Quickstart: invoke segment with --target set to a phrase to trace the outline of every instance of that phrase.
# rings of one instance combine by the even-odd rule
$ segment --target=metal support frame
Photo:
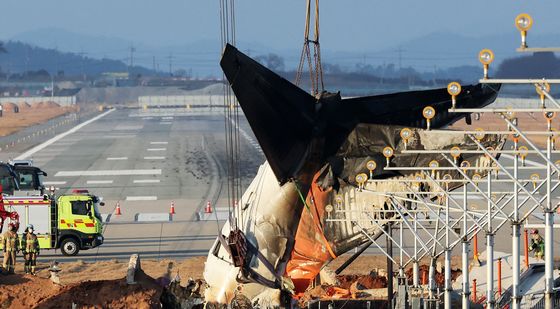
[[[419,289],[420,285],[419,260],[429,256],[428,297],[434,302],[443,296],[444,308],[451,308],[451,251],[461,243],[462,285],[462,308],[470,308],[471,293],[469,266],[470,241],[478,231],[486,231],[486,300],[486,308],[498,306],[495,298],[494,257],[494,234],[507,223],[511,223],[512,239],[512,279],[511,308],[520,308],[523,296],[520,291],[521,257],[521,231],[523,223],[539,208],[544,211],[545,243],[545,308],[551,308],[554,300],[553,273],[553,235],[555,206],[552,205],[552,195],[560,186],[560,178],[556,179],[555,175],[560,175],[560,168],[552,161],[552,155],[560,152],[552,149],[552,140],[559,134],[553,131],[523,130],[506,117],[506,113],[539,113],[560,110],[560,104],[545,90],[544,94],[554,107],[545,109],[540,107],[504,108],[486,108],[478,109],[458,108],[448,111],[456,113],[494,113],[502,116],[506,130],[485,131],[484,134],[507,135],[514,134],[519,137],[515,140],[513,149],[488,150],[475,136],[480,131],[470,130],[457,131],[441,130],[431,130],[431,134],[463,134],[477,149],[461,150],[461,153],[485,155],[489,159],[487,165],[463,168],[452,158],[450,149],[425,150],[404,149],[402,153],[419,155],[439,154],[446,163],[439,167],[425,166],[382,166],[385,171],[417,172],[422,175],[422,179],[370,179],[359,191],[386,198],[391,208],[371,210],[335,210],[342,215],[328,220],[335,221],[345,221],[344,217],[350,217],[366,236],[365,224],[384,233],[387,241],[386,250],[368,234],[370,241],[387,256],[388,264],[397,265],[401,278],[406,267],[411,265],[413,270],[412,287]],[[437,258],[444,255],[445,277],[443,294],[438,294],[435,278],[435,265]],[[371,189],[371,183],[398,182],[404,184],[399,190],[378,192]],[[499,83],[527,84],[560,83],[560,80],[488,80],[484,83]],[[540,159],[543,163],[522,159],[529,164],[519,164],[519,141],[528,146],[526,156]],[[522,179],[522,172],[542,171],[546,175],[532,187],[533,179]],[[547,137],[547,144],[544,150],[532,141],[532,137]],[[486,188],[482,189],[481,180],[473,181],[472,173],[485,173]],[[444,180],[435,175],[455,171],[459,178]],[[462,185],[462,193],[449,192],[450,183]],[[398,237],[393,237],[385,228],[389,224],[400,232]],[[511,165],[498,161],[497,155],[503,155],[514,161]],[[419,182],[427,184],[429,189],[420,191],[412,185]],[[474,209],[472,204],[475,200],[485,203],[486,207]],[[378,215],[392,213],[393,217],[377,222]],[[403,242],[412,235],[413,245],[407,248]],[[393,246],[399,250],[399,260],[393,259]],[[355,219],[354,212],[360,212],[359,219]],[[491,175],[504,175],[498,179]]]

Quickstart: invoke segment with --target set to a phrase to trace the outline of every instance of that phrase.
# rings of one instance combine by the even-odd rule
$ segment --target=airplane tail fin
[[[220,64],[259,143],[273,171],[280,182],[284,182],[290,179],[301,165],[312,137],[314,125],[314,118],[315,98],[238,50],[233,46],[228,44],[224,51]]]

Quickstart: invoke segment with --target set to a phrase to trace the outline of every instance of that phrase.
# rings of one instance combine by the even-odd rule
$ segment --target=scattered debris
[[[49,279],[54,283],[60,285],[60,278],[58,274],[62,269],[57,265],[60,264],[56,261],[53,261],[51,264],[50,268],[48,269],[50,274]]]
[[[140,263],[140,259],[138,254],[132,254],[130,258],[128,266],[126,280],[128,285],[136,284],[136,283],[135,279],[137,271],[141,269]]]

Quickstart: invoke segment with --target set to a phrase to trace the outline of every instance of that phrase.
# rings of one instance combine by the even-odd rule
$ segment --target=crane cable
[[[295,85],[300,85],[304,68],[304,64],[307,62],[309,70],[312,94],[316,96],[324,91],[323,73],[322,69],[319,36],[320,31],[319,22],[319,0],[315,0],[314,23],[314,40],[309,39],[311,19],[311,0],[307,0],[306,9],[306,17],[304,38],[304,42],[296,75]],[[310,43],[313,44],[313,61],[311,55],[311,54]],[[319,93],[319,85],[321,90]]]
[[[240,133],[239,122],[240,116],[238,103],[229,84],[225,81],[223,85],[224,93],[223,99],[224,113],[224,122],[227,166],[226,170],[227,176],[227,185],[228,211],[231,215],[231,230],[236,230],[238,227],[238,215],[236,215],[236,207],[237,201],[240,201],[242,192],[240,172]],[[236,39],[235,4],[235,0],[219,0],[220,6],[220,19],[221,33],[222,53],[227,43],[235,45]],[[227,80],[223,73],[223,81]]]

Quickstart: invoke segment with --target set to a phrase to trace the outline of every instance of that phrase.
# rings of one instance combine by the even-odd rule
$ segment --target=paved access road
[[[106,205],[100,209],[105,218],[110,214],[104,233],[106,240],[105,244],[93,250],[82,251],[75,259],[89,260],[128,259],[131,253],[140,253],[143,258],[181,258],[191,256],[206,255],[217,234],[218,226],[215,221],[196,222],[196,212],[201,210],[209,200],[213,206],[226,207],[227,195],[224,167],[226,158],[225,151],[224,119],[222,115],[209,116],[157,116],[131,117],[130,110],[114,110],[104,116],[57,140],[31,155],[35,164],[49,173],[44,184],[56,186],[62,192],[82,187],[104,198]],[[246,181],[250,180],[264,159],[248,126],[244,123],[242,127],[247,133],[241,140],[243,158],[242,162],[248,173]],[[172,221],[138,222],[142,217],[167,218],[172,203],[174,203],[176,214],[172,216]],[[67,260],[57,251],[45,251],[41,258]],[[118,216],[113,215],[117,202],[121,205],[122,215]],[[4,154],[4,156],[17,157],[18,153]]]

